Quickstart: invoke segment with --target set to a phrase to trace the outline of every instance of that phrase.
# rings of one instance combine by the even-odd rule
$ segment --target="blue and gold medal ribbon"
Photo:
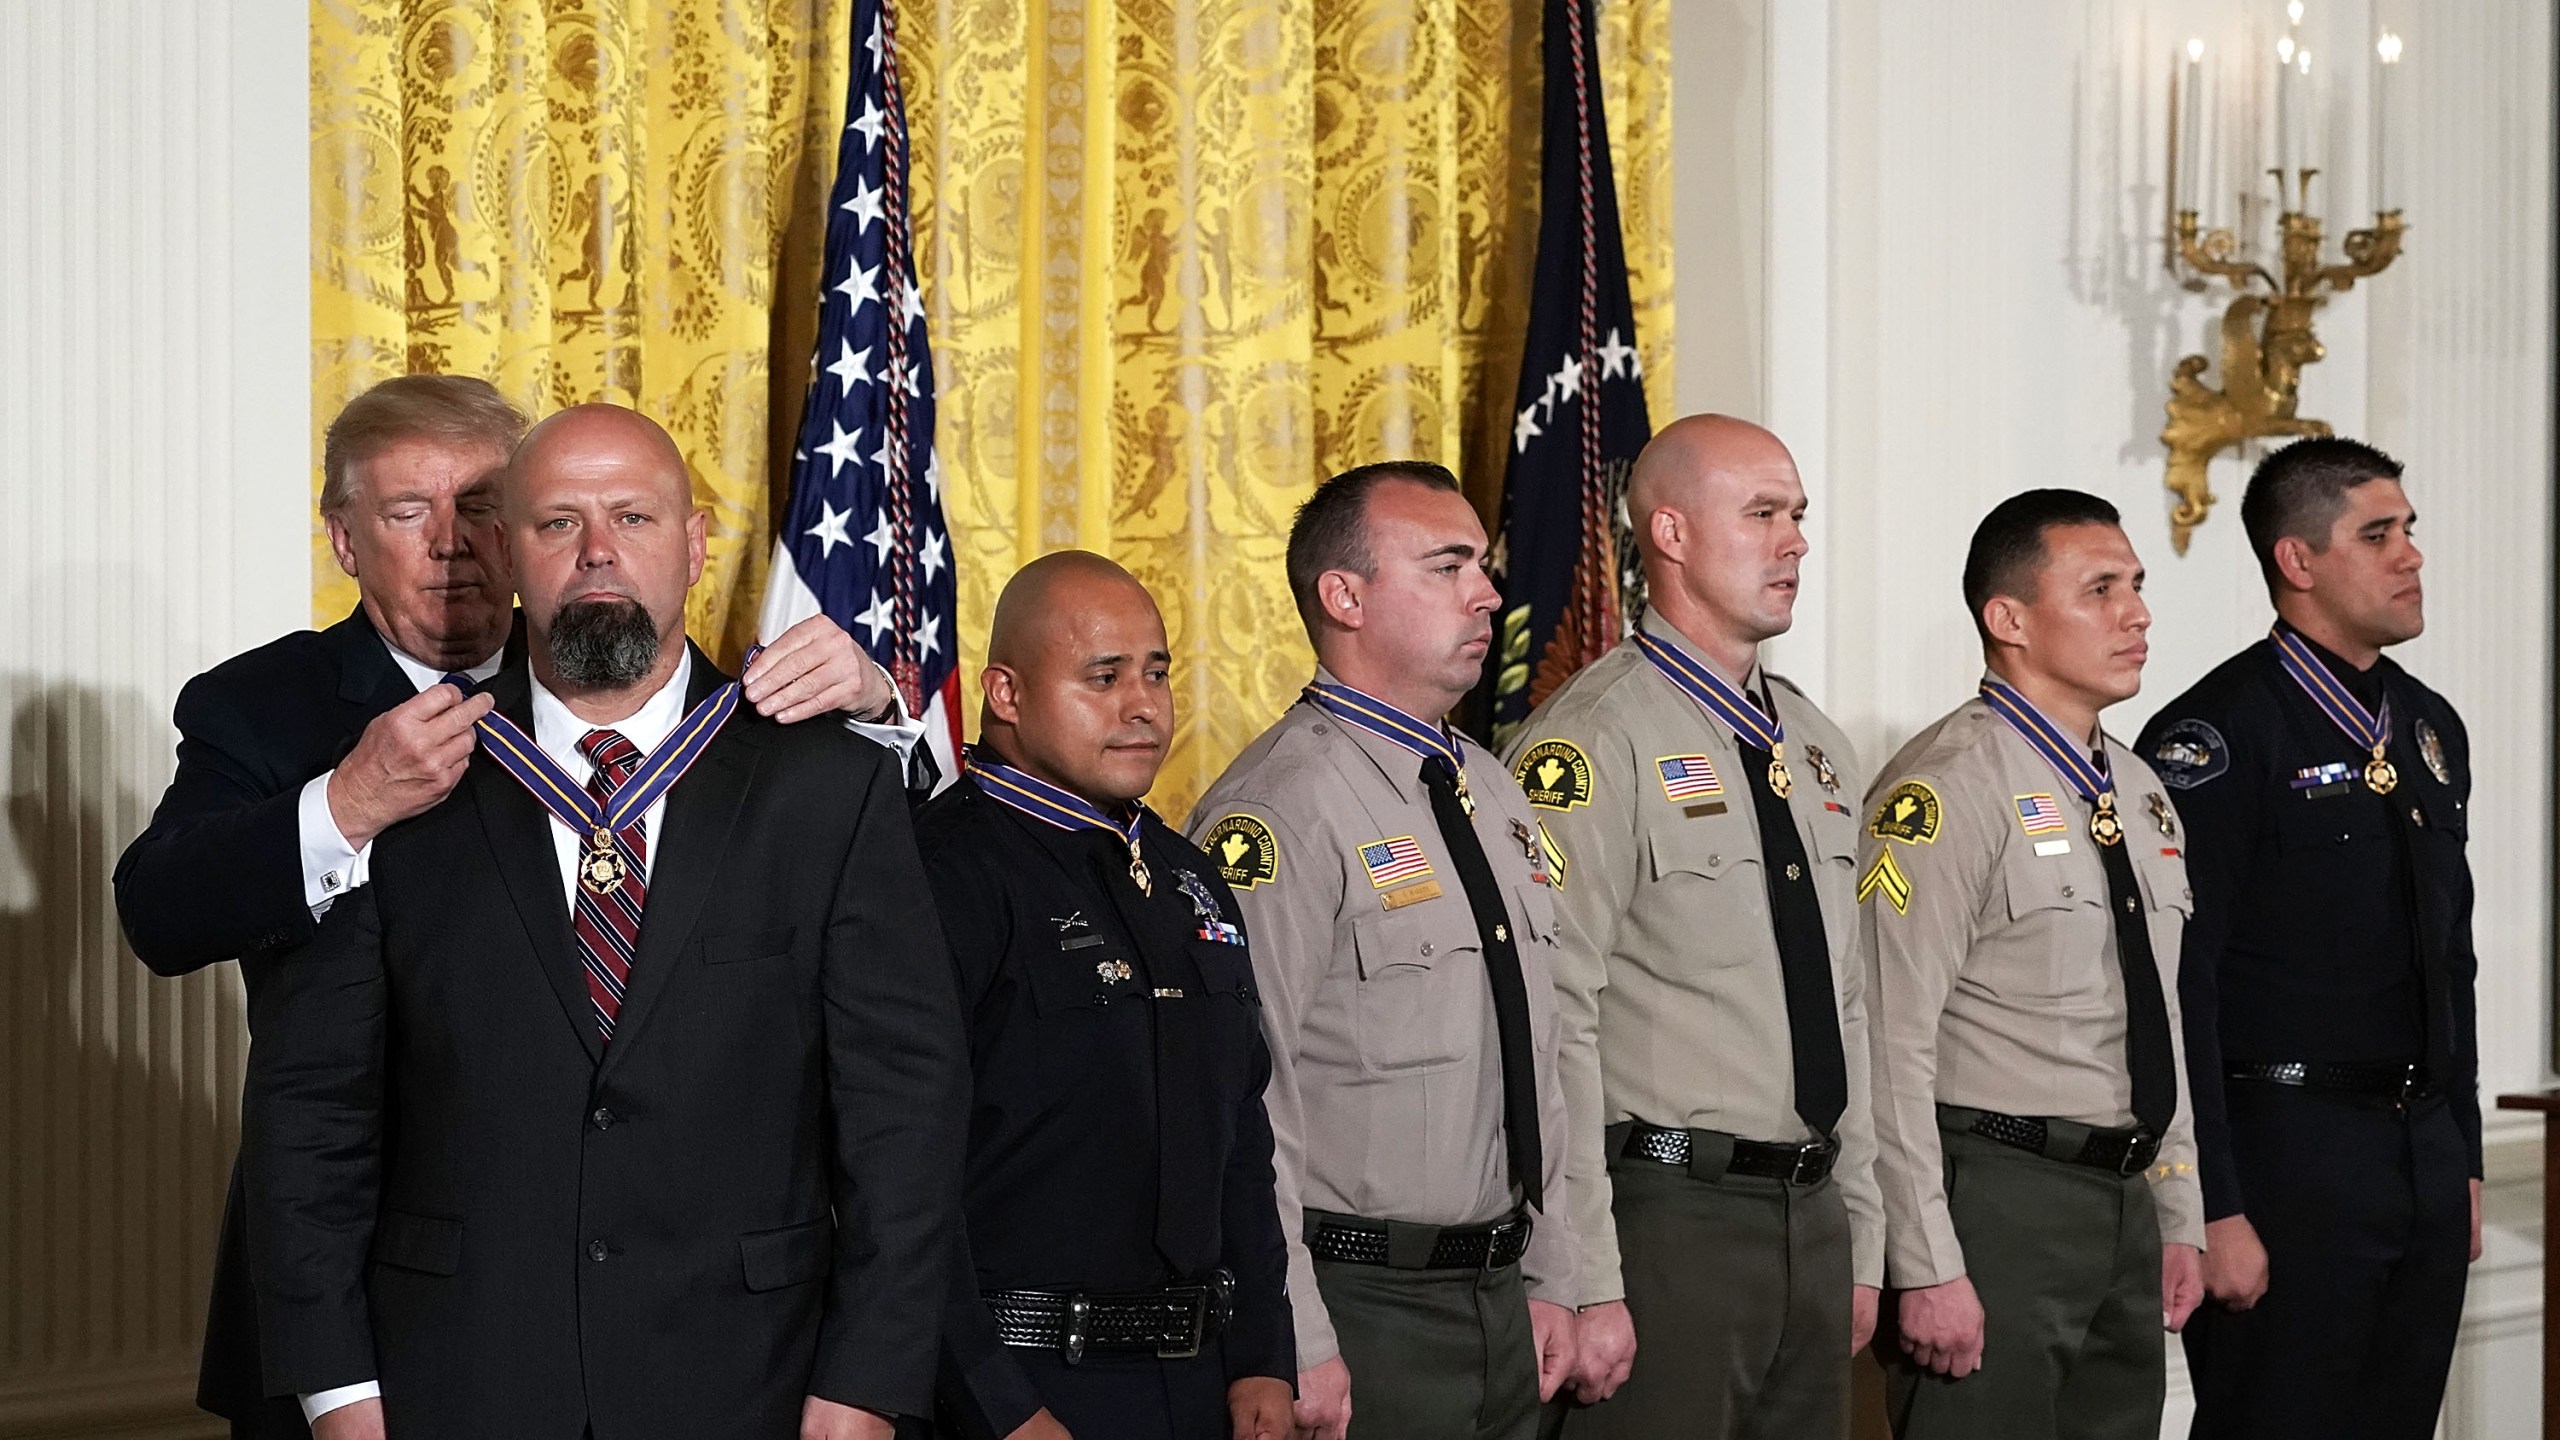
[[[508,716],[493,710],[477,723],[480,742],[495,762],[521,783],[548,812],[584,839],[586,850],[619,852],[619,833],[637,823],[697,760],[739,705],[740,685],[734,681],[721,685],[685,715],[664,742],[643,759],[601,805]]]
[[[2379,714],[2367,710],[2299,635],[2280,623],[2270,631],[2280,666],[2309,696],[2314,703],[2349,739],[2370,755],[2363,772],[2368,785],[2377,795],[2388,794],[2397,784],[2396,769],[2386,757],[2391,724],[2387,697]]]
[[[1129,851],[1129,874],[1142,893],[1152,895],[1151,875],[1142,857],[1141,834],[1146,811],[1142,801],[1130,803],[1130,819],[1123,825],[1080,796],[1002,762],[982,747],[972,747],[965,756],[963,767],[989,797],[1035,819],[1066,830],[1102,829],[1121,838]]]
[[[2112,775],[2104,770],[2018,691],[1999,681],[1984,681],[1980,697],[2086,802],[2094,806],[2089,830],[2099,844],[2112,846],[2121,843],[2123,831],[2116,809]]]
[[[1461,751],[1454,735],[1444,726],[1419,719],[1393,705],[1357,689],[1339,684],[1313,683],[1303,693],[1307,699],[1342,722],[1375,734],[1426,760],[1440,760],[1455,779],[1455,792],[1465,813],[1471,818],[1475,807],[1467,785]]]
[[[1718,674],[1667,643],[1639,630],[1633,638],[1644,655],[1666,678],[1734,732],[1739,742],[1769,753],[1768,779],[1771,792],[1784,799],[1791,791],[1791,777],[1785,764],[1784,723]]]

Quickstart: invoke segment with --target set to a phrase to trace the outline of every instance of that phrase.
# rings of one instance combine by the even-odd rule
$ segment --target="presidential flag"
[[[934,444],[934,378],[909,225],[907,140],[891,17],[885,0],[855,0],[846,112],[828,213],[818,342],[793,459],[790,504],[783,517],[759,626],[767,642],[807,615],[825,613],[849,631],[895,680],[910,714],[921,718],[941,776],[958,775],[959,712],[954,571]]]
[[[1494,564],[1504,601],[1488,661],[1489,729],[1496,749],[1507,744],[1532,709],[1567,678],[1624,638],[1642,608],[1642,582],[1622,503],[1627,473],[1650,435],[1597,67],[1596,25],[1589,0],[1546,0],[1541,222],[1526,344],[1515,404]]]

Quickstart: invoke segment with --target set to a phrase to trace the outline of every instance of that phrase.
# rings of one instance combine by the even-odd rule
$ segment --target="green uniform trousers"
[[[1351,1440],[1533,1440],[1539,1415],[1537,1363],[1524,1281],[1517,1263],[1497,1269],[1403,1269],[1317,1259],[1317,1284],[1351,1377]]]

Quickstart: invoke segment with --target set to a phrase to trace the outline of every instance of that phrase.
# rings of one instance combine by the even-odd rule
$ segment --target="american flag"
[[[1659,757],[1656,764],[1667,797],[1676,802],[1700,796],[1718,794],[1724,790],[1720,778],[1707,757],[1703,755]]]
[[[1360,855],[1374,888],[1383,888],[1407,879],[1431,873],[1432,867],[1427,857],[1412,836],[1381,840],[1361,847]]]
[[[2064,831],[2068,828],[2054,796],[2048,792],[2013,797],[2024,833],[2030,836]]]
[[[855,0],[846,112],[826,227],[824,284],[813,372],[795,446],[789,507],[782,518],[759,627],[767,642],[808,615],[824,613],[848,630],[897,682],[910,714],[921,718],[942,776],[958,775],[959,714],[954,570],[934,445],[934,378],[909,222],[907,135],[887,0]]]

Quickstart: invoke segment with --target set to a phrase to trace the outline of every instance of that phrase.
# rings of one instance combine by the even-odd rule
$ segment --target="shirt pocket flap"
[[[1362,917],[1353,926],[1354,944],[1361,977],[1374,980],[1382,971],[1400,968],[1424,971],[1432,969],[1441,957],[1455,950],[1477,951],[1471,917],[1460,927],[1447,926],[1442,915],[1434,913],[1450,897],[1443,896],[1419,905]],[[1464,910],[1462,896],[1455,901]]]
[[[736,931],[705,936],[698,943],[704,963],[712,965],[738,963],[789,955],[796,938],[796,927],[787,926],[755,931]]]
[[[1514,904],[1522,929],[1532,939],[1543,942],[1556,939],[1556,908],[1552,893],[1546,886],[1532,882],[1513,886]]]
[[[2040,910],[2067,910],[2086,905],[2104,908],[2105,885],[2088,881],[2054,856],[2011,859],[2003,868],[2002,880],[2011,919],[2021,919]]]
[[[832,1250],[833,1221],[824,1218],[794,1226],[742,1236],[739,1242],[745,1287],[752,1292],[765,1292],[819,1279],[829,1271]]]
[[[1204,992],[1214,994],[1235,994],[1250,999],[1255,996],[1254,979],[1248,953],[1243,946],[1223,942],[1193,939],[1188,946]]]
[[[1652,865],[1652,879],[1661,880],[1675,873],[1688,873],[1711,879],[1723,879],[1732,869],[1750,859],[1747,837],[1735,837],[1720,826],[1689,824],[1658,825],[1647,833]]]
[[[459,1271],[463,1226],[459,1219],[426,1215],[385,1208],[377,1225],[371,1248],[371,1258],[377,1263],[439,1276],[452,1276]]]

